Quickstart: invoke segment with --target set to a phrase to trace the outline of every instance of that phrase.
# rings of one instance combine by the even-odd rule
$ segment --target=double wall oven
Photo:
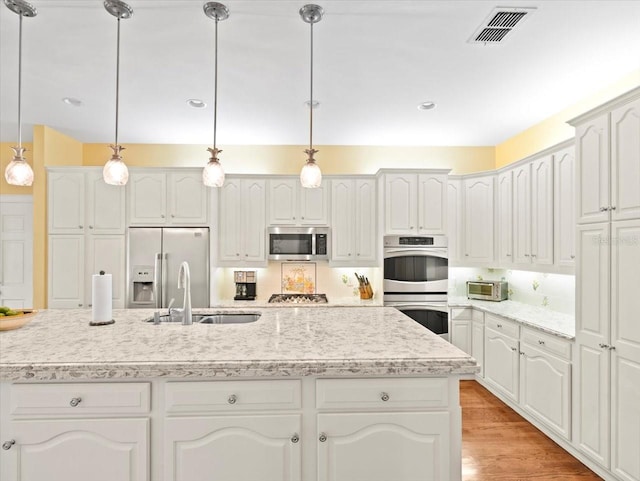
[[[446,236],[384,236],[384,294],[383,301],[385,306],[393,306],[423,326],[449,341],[447,298],[448,280],[448,253]]]

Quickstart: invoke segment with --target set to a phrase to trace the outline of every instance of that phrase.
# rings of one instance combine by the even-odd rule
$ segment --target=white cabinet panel
[[[302,187],[298,177],[283,177],[269,180],[269,204],[268,219],[269,225],[328,225],[330,182],[325,179],[319,188],[310,189]]]
[[[97,234],[124,234],[125,230],[125,194],[126,190],[124,187],[111,185],[105,183],[101,171],[91,171],[86,174],[86,192],[87,200],[86,225],[89,230],[84,233]]]
[[[79,172],[48,172],[48,234],[70,234],[83,233],[85,224],[85,178],[83,173]]]
[[[464,253],[463,262],[480,263],[491,263],[494,259],[494,176],[485,176],[483,177],[476,177],[464,180],[464,202],[465,206],[464,215],[465,219],[464,242]]]
[[[28,308],[33,306],[33,204],[30,197],[27,202],[27,196],[0,196],[0,305],[15,308]]]
[[[640,362],[624,357],[614,353],[612,357],[612,406],[612,414],[611,419],[614,426],[612,433],[612,447],[611,470],[621,479],[627,481],[640,481],[640,457],[638,452],[640,445]]]
[[[48,308],[71,308],[86,307],[84,281],[85,235],[53,235],[49,237],[48,256]]]
[[[169,223],[173,225],[194,225],[205,224],[207,221],[207,214],[208,188],[204,187],[201,172],[169,172],[167,179],[167,201],[169,209]]]
[[[447,235],[447,174],[418,174],[418,232],[427,234],[436,234]]]
[[[484,378],[484,361],[485,351],[484,347],[485,337],[485,327],[483,321],[478,321],[474,320],[472,323],[472,337],[471,354],[476,360],[480,368],[480,371],[477,375]]]
[[[447,204],[448,230],[448,243],[449,263],[459,263],[462,257],[463,233],[463,203],[462,180],[458,179],[449,179],[448,184],[448,200]]]
[[[497,254],[499,263],[510,265],[513,261],[513,210],[514,206],[513,191],[513,171],[507,171],[498,175],[497,182],[498,197],[497,204],[497,214],[496,218],[498,235]]]
[[[513,258],[515,263],[522,264],[531,264],[531,230],[532,226],[531,217],[531,182],[530,165],[526,164],[515,169],[513,173],[513,183],[514,197],[513,214],[514,218],[513,225],[513,237],[514,247]]]
[[[418,208],[417,201],[418,182],[416,174],[385,174],[385,234],[404,234],[417,232],[417,210]]]
[[[166,220],[167,207],[166,200],[166,173],[159,173],[142,172],[131,174],[128,184],[129,223],[133,225],[165,224]]]
[[[610,204],[612,216],[612,220],[640,219],[640,98],[611,112],[611,200]]]
[[[575,256],[576,252],[575,239],[575,177],[574,173],[575,167],[575,147],[569,147],[554,154],[554,203],[555,207],[554,222],[554,245],[555,261],[557,266],[573,268],[575,264]]]
[[[554,210],[553,191],[553,165],[551,155],[541,159],[533,161],[531,165],[531,237],[531,262],[538,265],[550,265],[554,264],[553,247],[554,228],[553,217]]]
[[[485,380],[491,385],[508,398],[517,403],[519,399],[519,363],[518,340],[512,338],[485,326],[485,363],[484,370]]]
[[[609,219],[608,213],[605,209],[609,204],[610,193],[609,145],[609,118],[608,114],[596,118],[589,122],[576,127],[576,197],[577,219],[578,224],[597,222],[603,222]]]
[[[97,236],[93,235],[86,237],[87,246],[86,267],[86,272],[85,277],[86,283],[85,294],[85,305],[91,308],[92,298],[92,276],[103,271],[107,274],[112,274],[112,290],[113,308],[125,308],[125,240],[123,235],[103,235]]]
[[[461,321],[451,320],[451,343],[463,351],[471,355],[472,347],[472,332],[471,321]]]

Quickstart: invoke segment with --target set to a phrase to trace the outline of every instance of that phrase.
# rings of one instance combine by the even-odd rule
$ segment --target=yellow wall
[[[32,186],[25,187],[10,185],[5,181],[4,174],[5,170],[10,161],[14,158],[14,152],[11,147],[16,146],[16,142],[2,142],[0,145],[0,194],[25,195],[31,195],[33,190]],[[33,166],[33,147],[32,143],[23,143],[22,146],[27,149],[24,156],[28,163]]]
[[[398,147],[376,146],[315,146],[319,151],[316,158],[324,174],[374,174],[379,168],[453,168],[452,174],[460,174],[494,169],[494,147]],[[298,174],[306,158],[304,151],[307,146],[282,146],[264,145],[262,146],[222,146],[223,152],[219,157],[226,173],[245,174]],[[122,154],[124,160],[128,166],[153,166],[157,167],[180,166],[204,166],[208,160],[209,154],[205,145],[145,144],[123,144],[126,148]],[[111,150],[107,144],[83,144],[84,166],[101,166],[111,157]]]
[[[614,84],[597,92],[593,95],[565,109],[553,116],[537,124],[496,146],[495,153],[495,167],[499,168],[553,146],[563,141],[573,138],[575,129],[565,122],[610,100],[640,85],[640,69],[639,69],[624,77]]]

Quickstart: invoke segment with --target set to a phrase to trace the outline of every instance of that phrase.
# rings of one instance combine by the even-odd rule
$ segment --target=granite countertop
[[[469,307],[510,319],[527,326],[530,326],[560,337],[571,340],[575,339],[575,316],[554,311],[541,307],[534,306],[509,300],[500,302],[485,301],[479,300],[471,300],[465,297],[457,297],[449,296],[448,301],[449,307]]]
[[[467,374],[477,372],[478,368],[474,359],[393,308],[385,307],[317,307],[312,309],[300,307],[224,309],[235,312],[261,312],[261,318],[254,323],[218,325],[155,325],[143,321],[155,312],[147,309],[113,310],[115,324],[104,326],[89,326],[92,310],[45,310],[20,329],[0,332],[0,380],[62,380],[170,377],[174,378],[221,377],[277,377],[319,375],[335,376],[432,375]]]

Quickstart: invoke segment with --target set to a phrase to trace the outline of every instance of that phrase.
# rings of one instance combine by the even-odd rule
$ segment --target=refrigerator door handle
[[[157,252],[154,256],[154,275],[153,294],[155,301],[155,308],[162,308],[162,300],[159,291],[158,287],[162,282],[162,275],[161,271],[164,267],[162,261],[162,254]]]
[[[167,275],[168,255],[169,254],[165,253],[161,256],[163,257],[162,262],[162,299],[163,307],[168,307],[168,282]]]

